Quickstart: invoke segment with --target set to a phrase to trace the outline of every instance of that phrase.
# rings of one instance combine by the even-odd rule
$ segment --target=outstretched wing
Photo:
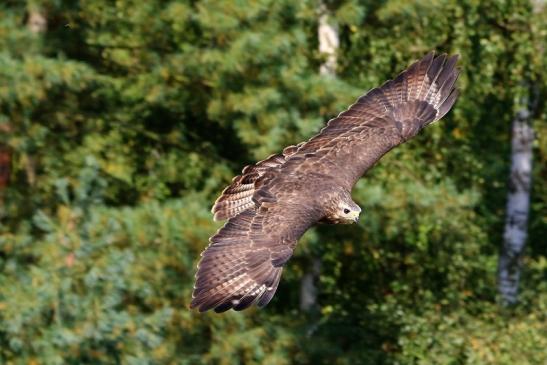
[[[246,210],[231,218],[210,240],[210,244],[203,253],[198,267],[191,308],[198,308],[200,312],[214,309],[217,313],[231,309],[242,310],[255,303],[260,307],[266,306],[272,298],[277,288],[284,265],[292,255],[298,239],[320,217],[313,214],[314,210],[295,196],[283,195],[279,200],[267,192],[263,192],[263,198],[255,196],[259,208]]]
[[[283,153],[270,156],[254,165],[245,166],[241,175],[235,177],[217,200],[212,209],[215,220],[229,219],[246,210],[255,208],[252,198],[256,190],[256,183],[266,172],[275,169],[282,169],[287,172],[299,170],[319,172],[336,178],[339,183],[351,189],[355,182],[387,152],[398,145],[415,136],[422,128],[444,116],[451,108],[457,99],[458,93],[454,86],[459,72],[455,67],[458,57],[442,55],[435,57],[432,51],[422,59],[412,65],[393,80],[388,81],[378,88],[372,90],[360,98],[336,118],[330,120],[320,133],[309,140],[298,145],[285,148]]]
[[[457,99],[458,93],[454,86],[459,72],[455,67],[458,55],[448,58],[444,54],[435,58],[432,52],[390,81],[360,97],[355,103],[337,117],[329,121],[326,127],[318,134],[305,143],[284,163],[282,168],[292,171],[304,170],[309,171],[315,170],[338,179],[339,183],[351,189],[358,179],[386,153],[393,148],[413,137],[425,126],[443,117],[451,108]]]

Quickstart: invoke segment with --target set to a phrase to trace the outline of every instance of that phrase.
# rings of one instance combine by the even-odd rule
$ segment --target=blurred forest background
[[[330,22],[338,27],[340,44],[335,78],[318,72],[326,57],[318,49],[318,1],[260,0],[114,1],[10,0],[0,3],[0,162],[3,166],[0,193],[0,364],[547,364],[547,118],[545,110],[547,15],[541,0],[326,1]],[[210,235],[218,228],[209,211],[214,199],[243,166],[309,137],[362,93],[392,77],[430,50],[461,54],[460,99],[445,119],[423,131],[416,139],[392,151],[355,187],[354,198],[365,210],[359,225],[317,227],[303,237],[272,302],[263,310],[199,314],[188,310],[197,260]],[[500,305],[496,284],[497,259],[502,244],[511,152],[511,123],[522,104],[531,99],[539,100],[530,119],[536,132],[530,213],[519,304],[508,307]],[[308,310],[300,309],[300,280],[315,258],[321,262],[316,303]]]

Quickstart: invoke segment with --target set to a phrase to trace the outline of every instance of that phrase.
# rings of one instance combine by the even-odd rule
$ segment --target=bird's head
[[[327,215],[324,220],[329,223],[340,224],[349,224],[356,223],[358,220],[361,212],[361,208],[352,200],[349,193],[343,192],[342,194],[338,195],[334,202],[331,206]]]

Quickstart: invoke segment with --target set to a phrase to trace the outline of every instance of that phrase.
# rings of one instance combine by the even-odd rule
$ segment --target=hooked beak
[[[360,212],[354,211],[353,211],[349,217],[356,223],[357,222],[358,222],[360,214]]]

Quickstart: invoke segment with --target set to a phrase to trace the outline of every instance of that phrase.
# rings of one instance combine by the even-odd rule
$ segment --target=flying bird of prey
[[[234,178],[212,207],[215,220],[229,220],[212,237],[199,262],[191,305],[201,312],[213,309],[217,312],[244,309],[254,304],[261,308],[269,303],[277,288],[283,268],[292,255],[298,240],[310,227],[319,222],[339,224],[353,223],[358,220],[361,209],[351,198],[351,190],[360,177],[390,150],[413,137],[424,127],[443,117],[453,107],[458,95],[455,85],[458,74],[456,67],[458,56],[447,57],[444,53],[436,58],[432,52],[390,81],[360,97],[353,105],[333,119],[315,136],[303,143],[285,148],[282,152],[243,169],[242,174]]]

